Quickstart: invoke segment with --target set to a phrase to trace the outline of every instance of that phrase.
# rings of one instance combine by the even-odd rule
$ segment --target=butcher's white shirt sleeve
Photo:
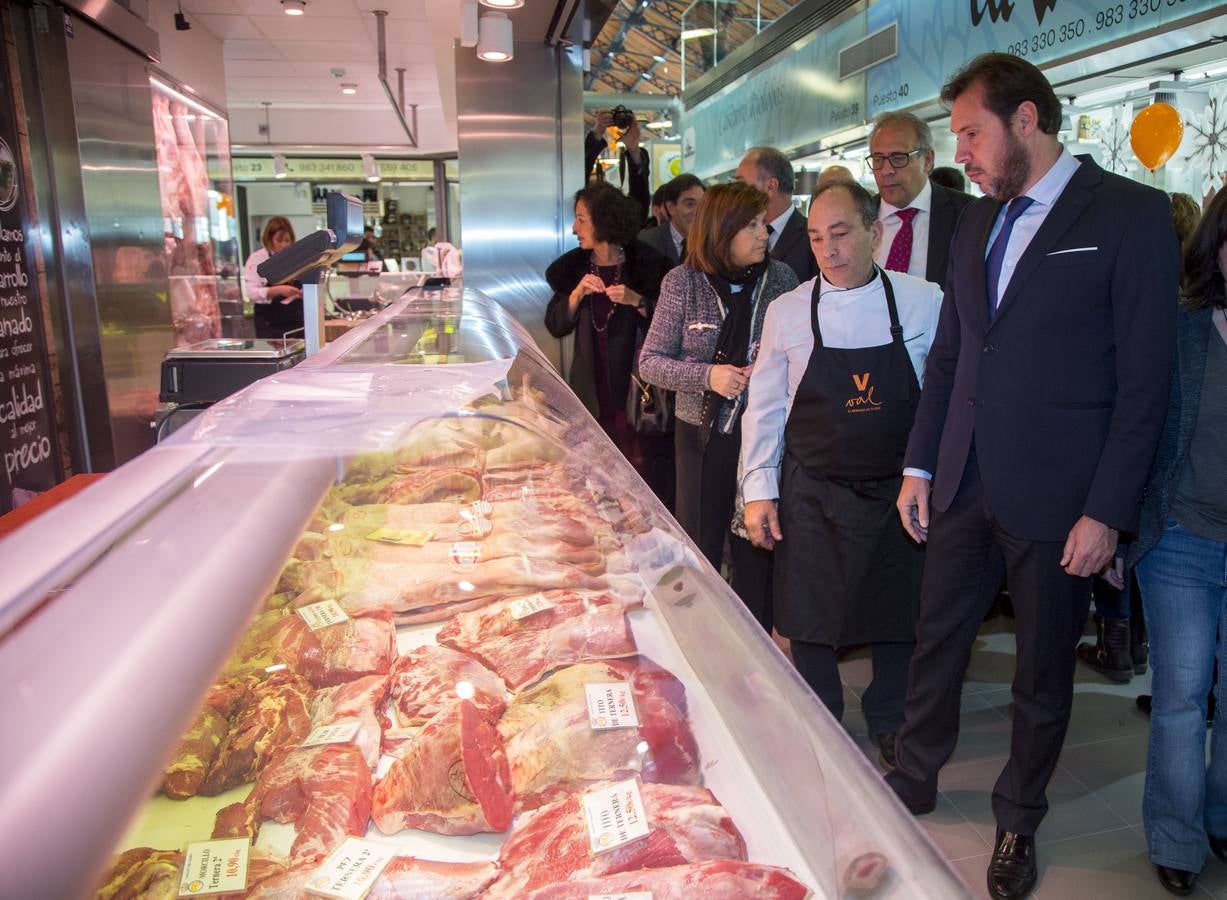
[[[244,285],[247,296],[253,303],[269,303],[267,282],[257,273],[257,267],[270,257],[267,250],[262,247],[249,255],[244,267]]]

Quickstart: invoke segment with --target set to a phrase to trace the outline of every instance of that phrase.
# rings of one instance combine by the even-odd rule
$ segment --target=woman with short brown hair
[[[771,631],[770,552],[753,547],[745,535],[738,492],[738,462],[741,438],[740,417],[767,305],[798,285],[790,266],[767,256],[768,236],[765,219],[768,196],[747,183],[717,185],[704,194],[689,232],[686,260],[665,277],[640,359],[640,372],[645,381],[676,392],[675,454],[677,477],[677,520],[715,568],[720,569],[726,536],[730,542],[733,587],[765,629]]]
[[[283,216],[274,216],[265,223],[261,232],[261,248],[249,255],[244,268],[244,286],[247,296],[253,302],[256,336],[262,338],[282,338],[285,333],[303,328],[302,290],[293,284],[270,285],[258,274],[257,267],[272,255],[290,246],[295,240],[294,229],[289,219]]]

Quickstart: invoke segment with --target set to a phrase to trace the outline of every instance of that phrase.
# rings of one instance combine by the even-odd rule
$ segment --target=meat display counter
[[[417,289],[298,367],[268,377],[211,408],[162,444],[0,544],[11,575],[0,604],[0,677],[4,681],[0,861],[7,896],[232,897],[636,898],[966,897],[968,890],[769,639],[596,425],[519,325],[486,297],[457,287],[430,293]]]

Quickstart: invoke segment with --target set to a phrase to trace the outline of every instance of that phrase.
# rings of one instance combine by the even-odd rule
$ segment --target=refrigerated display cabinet
[[[228,837],[247,853],[246,892],[289,897],[320,890],[323,866],[391,858],[368,896],[597,896],[960,897],[970,893],[850,740],[581,406],[519,324],[482,295],[455,287],[430,293],[418,288],[317,355],[212,407],[170,439],[0,544],[9,575],[0,608],[0,677],[6,685],[0,753],[0,870],[16,896],[162,896],[208,890],[198,843]]]

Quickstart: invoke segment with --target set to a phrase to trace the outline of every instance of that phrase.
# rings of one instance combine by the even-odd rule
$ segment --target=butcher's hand
[[[731,399],[740,395],[747,385],[752,371],[752,366],[739,367],[725,364],[711,366],[708,377],[708,384],[711,390],[726,398]]]
[[[1087,577],[1102,571],[1111,560],[1115,552],[1119,536],[1118,531],[1084,514],[1074,525],[1067,538],[1060,564],[1068,574],[1078,577]]]
[[[759,500],[746,503],[744,510],[745,526],[753,544],[764,549],[772,549],[776,542],[783,539],[776,502],[775,500]]]
[[[929,480],[921,477],[904,475],[900,493],[897,500],[897,506],[904,529],[917,543],[924,543],[927,539],[929,520],[929,504],[931,485]]]

